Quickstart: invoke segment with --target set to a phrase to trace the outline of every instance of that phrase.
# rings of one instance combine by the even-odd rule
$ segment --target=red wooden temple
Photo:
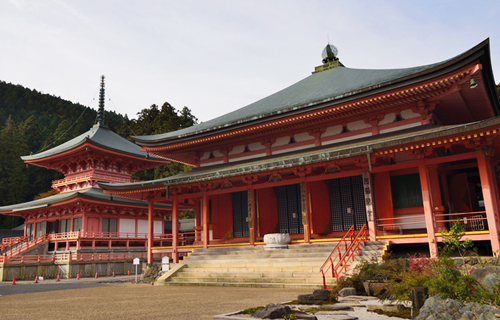
[[[387,240],[391,245],[412,244],[428,244],[430,256],[436,256],[443,232],[456,220],[465,225],[467,238],[489,244],[493,253],[500,253],[499,232],[498,151],[500,144],[499,100],[491,68],[489,39],[469,50],[445,61],[423,66],[402,69],[366,70],[346,67],[338,60],[336,47],[329,45],[324,49],[322,65],[315,68],[311,75],[284,89],[247,106],[209,121],[180,130],[163,134],[132,137],[143,151],[160,158],[194,166],[192,171],[154,181],[122,183],[98,183],[107,193],[126,198],[172,205],[173,241],[171,246],[155,246],[150,228],[149,262],[153,253],[172,253],[176,262],[178,253],[192,249],[178,242],[176,223],[181,203],[193,203],[195,208],[196,245],[207,248],[218,245],[257,245],[267,233],[290,233],[293,244],[338,240],[352,225],[357,231],[367,223],[370,241]]]

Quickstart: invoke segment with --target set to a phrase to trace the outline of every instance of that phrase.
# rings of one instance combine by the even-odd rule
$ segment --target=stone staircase
[[[159,279],[154,285],[184,285],[217,286],[273,287],[302,288],[322,288],[323,282],[320,268],[335,247],[337,243],[326,243],[324,244],[312,244],[290,245],[289,249],[273,250],[264,250],[264,247],[232,247],[201,249],[197,249],[182,261],[175,273]],[[355,262],[350,265],[354,266],[358,261],[378,259],[385,244],[381,242],[367,242],[365,247],[361,248],[361,256],[355,258]],[[329,277],[326,285],[335,285],[336,279]]]

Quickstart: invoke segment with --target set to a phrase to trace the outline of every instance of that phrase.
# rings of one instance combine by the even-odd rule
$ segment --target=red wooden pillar
[[[438,254],[437,247],[434,222],[432,211],[432,206],[430,194],[428,173],[427,168],[423,160],[419,160],[418,165],[422,194],[424,213],[426,226],[428,235],[429,247],[431,258],[436,258]]]
[[[205,191],[203,194],[202,202],[203,208],[203,246],[204,248],[208,248],[209,240],[209,201],[207,192]]]
[[[195,229],[194,227],[195,233],[195,243],[198,244],[201,240],[200,234],[199,229],[200,231],[200,226],[202,225],[201,220],[200,199],[196,198],[198,199],[194,199],[195,221]]]
[[[488,224],[493,254],[497,257],[500,253],[500,245],[498,235],[499,228],[498,226],[499,222],[498,205],[499,202],[498,195],[495,191],[495,183],[491,165],[485,154],[484,150],[478,150],[477,155],[477,159],[484,202]]]
[[[433,215],[437,214],[442,215],[444,212],[444,208],[442,199],[441,194],[441,189],[439,183],[438,165],[432,165],[428,167],[428,171],[430,187],[430,192],[432,201]],[[436,221],[436,229],[438,230],[445,229],[445,224],[443,215],[438,217],[435,217],[435,220],[439,220],[440,222]]]
[[[302,212],[302,219],[304,234],[304,242],[306,243],[310,243],[311,238],[310,221],[310,217],[311,213],[310,212],[309,189],[309,184],[304,181],[300,183],[301,200]]]
[[[153,224],[154,206],[154,202],[152,197],[148,197],[148,227],[147,248],[147,263],[149,264],[153,263],[153,257],[152,253],[153,239],[154,234],[153,233]]]
[[[178,228],[178,197],[174,195],[173,199],[172,208],[172,246],[173,250],[172,255],[173,263],[178,263],[179,259],[178,258],[178,253],[177,251],[179,231]]]
[[[249,222],[249,239],[250,245],[255,245],[256,233],[256,204],[255,193],[253,189],[252,188],[247,190],[247,194],[248,196],[247,198],[249,203],[250,212],[248,212]]]

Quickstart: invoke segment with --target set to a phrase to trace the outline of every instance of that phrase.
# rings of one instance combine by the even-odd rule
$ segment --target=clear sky
[[[161,105],[167,101],[179,110],[186,105],[200,121],[205,121],[256,101],[307,77],[321,61],[321,53],[328,41],[338,48],[340,61],[350,68],[384,69],[410,67],[438,62],[459,54],[490,37],[492,61],[496,83],[500,82],[500,1],[423,0],[415,1],[386,1],[264,0],[248,1],[226,0],[171,1],[91,0],[1,0],[0,8],[0,80],[20,85],[91,107],[97,108],[100,76],[106,75],[107,109],[136,118],[137,112],[154,104]]]

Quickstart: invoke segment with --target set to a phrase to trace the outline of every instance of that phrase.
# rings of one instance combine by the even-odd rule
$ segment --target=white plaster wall
[[[290,141],[290,137],[288,136],[284,137],[281,137],[276,139],[276,142],[271,146],[274,147],[285,145]]]
[[[420,117],[420,114],[418,113],[414,113],[413,110],[409,109],[407,110],[402,110],[400,114],[403,119],[410,119],[418,117]]]
[[[259,158],[264,156],[267,154],[264,152],[262,153],[260,153],[247,156],[240,157],[232,159],[231,158],[229,162],[233,162],[245,160],[255,158]]]
[[[302,133],[294,135],[294,138],[296,142],[300,142],[310,140],[315,138],[308,133],[309,132],[305,132],[303,133]]]
[[[238,153],[243,153],[243,152],[245,148],[245,146],[235,146],[237,147],[233,147],[233,148],[229,153],[229,155],[240,154]]]
[[[385,115],[383,120],[379,121],[379,123],[377,124],[381,125],[388,124],[394,122],[396,119],[396,113],[390,113]]]
[[[321,137],[325,137],[334,135],[339,134],[341,133],[343,128],[342,125],[335,125],[337,126],[327,127],[325,133],[322,134]]]
[[[371,128],[371,125],[366,123],[362,120],[358,120],[353,122],[347,123],[347,127],[349,131],[354,131],[369,128]]]
[[[120,219],[119,222],[119,232],[130,233],[135,233],[135,219]]]
[[[156,234],[162,234],[163,232],[163,228],[162,221],[154,221],[153,224],[153,233]]]
[[[138,220],[138,228],[137,232],[140,233],[148,233],[148,221],[146,220]]]
[[[266,148],[266,147],[259,142],[255,142],[257,143],[252,143],[248,145],[249,150],[251,151],[262,150]]]
[[[322,142],[322,145],[328,145],[337,143],[345,141],[353,140],[357,139],[371,136],[373,134],[370,132],[366,133],[357,135],[351,136],[346,137],[333,140],[325,141]]]
[[[200,158],[200,160],[204,160],[209,158],[210,154],[210,152],[205,152]]]
[[[223,157],[223,154],[218,150],[214,150],[213,153],[214,157]]]
[[[224,163],[224,161],[222,160],[218,161],[217,161],[206,163],[200,164],[200,168],[201,167],[211,166]]]
[[[405,124],[407,125],[398,126],[391,128],[380,130],[380,133],[385,133],[397,131],[406,129],[419,126],[422,124],[419,122],[414,122],[416,123]]]
[[[279,150],[273,151],[273,155],[276,154],[280,154],[289,152],[298,150],[302,150],[308,148],[314,147],[316,145],[313,143],[311,144],[309,144],[292,148],[290,148]],[[292,143],[291,147],[293,145]]]

